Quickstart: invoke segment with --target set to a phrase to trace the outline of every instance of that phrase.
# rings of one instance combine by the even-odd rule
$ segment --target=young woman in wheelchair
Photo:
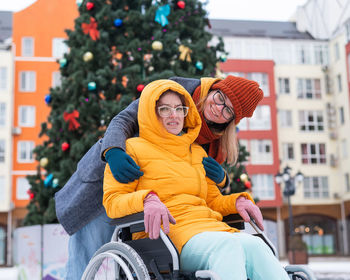
[[[62,189],[55,194],[56,215],[59,221],[70,236],[69,243],[69,257],[66,268],[67,274],[65,279],[70,280],[80,279],[84,270],[94,253],[104,244],[110,241],[114,230],[113,226],[109,225],[110,218],[106,216],[105,210],[101,202],[103,194],[102,190],[104,169],[107,161],[115,179],[122,183],[128,183],[142,177],[143,171],[125,151],[125,140],[138,133],[138,106],[139,98],[130,104],[127,108],[113,118],[109,125],[103,138],[98,140],[83,157],[77,165],[77,169]],[[191,94],[203,124],[196,140],[206,151],[209,157],[204,157],[202,162],[207,176],[220,187],[229,185],[228,177],[219,163],[226,162],[233,165],[237,156],[237,150],[235,125],[244,117],[251,117],[257,105],[264,96],[257,82],[242,78],[229,75],[225,79],[211,78],[194,79],[177,77],[170,78],[180,84]],[[244,217],[248,222],[250,217]]]
[[[240,193],[223,196],[213,181],[207,177],[202,162],[207,155],[203,148],[195,142],[201,128],[201,118],[189,93],[181,85],[169,80],[160,80],[151,83],[145,87],[140,97],[138,113],[139,137],[131,138],[126,141],[126,151],[145,174],[131,183],[120,183],[114,177],[108,163],[105,170],[103,204],[109,217],[117,218],[143,211],[145,216],[145,233],[134,234],[133,238],[137,239],[147,237],[154,239],[158,238],[161,225],[176,247],[180,254],[181,269],[185,271],[210,270],[215,272],[224,280],[229,279],[274,280],[289,279],[287,274],[266,244],[258,237],[239,232],[222,221],[224,215],[238,213],[244,217],[249,213],[262,229],[262,214],[248,193]],[[245,110],[249,103],[244,101],[262,92],[249,92],[242,96],[237,92],[237,103],[234,103],[219,91],[213,94],[220,94],[219,99],[213,101],[208,113],[216,117],[231,118],[231,122],[238,123],[242,115],[235,112]]]

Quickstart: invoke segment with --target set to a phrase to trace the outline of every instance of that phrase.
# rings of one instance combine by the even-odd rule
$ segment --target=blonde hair
[[[238,158],[238,151],[239,153],[236,131],[236,126],[234,120],[232,120],[223,131],[213,128],[212,132],[217,135],[220,135],[220,146],[223,157],[226,161],[226,163],[230,165],[231,166],[235,164]],[[205,97],[200,99],[198,103],[199,107],[199,111],[202,113],[204,110],[204,105],[207,98],[207,96]]]

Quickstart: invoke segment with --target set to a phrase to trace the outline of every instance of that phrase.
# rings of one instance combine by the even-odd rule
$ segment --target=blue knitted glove
[[[144,174],[140,169],[140,168],[130,156],[126,152],[119,148],[112,148],[106,152],[105,157],[110,167],[112,173],[115,179],[121,183],[128,183],[133,181],[137,179]]]
[[[225,176],[225,172],[221,165],[214,159],[211,157],[204,157],[202,161],[203,164],[206,172],[206,176],[216,183],[217,185],[219,184],[224,180]]]

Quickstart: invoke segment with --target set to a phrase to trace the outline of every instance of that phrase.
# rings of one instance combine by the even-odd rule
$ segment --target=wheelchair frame
[[[87,266],[81,279],[84,280],[93,280],[104,259],[109,258],[113,259],[116,263],[115,268],[115,273],[119,276],[115,279],[140,280],[148,280],[153,279],[162,280],[203,279],[219,280],[221,279],[215,272],[207,270],[201,270],[189,273],[180,271],[179,253],[169,238],[161,229],[159,239],[153,240],[146,238],[144,239],[132,240],[132,233],[140,232],[144,231],[144,213],[139,213],[112,220],[111,224],[116,226],[110,242],[102,246],[94,255]],[[289,265],[284,268],[292,280],[316,280],[314,274],[307,266],[301,265]],[[224,217],[224,221],[229,225],[239,229],[244,229],[244,222],[238,214],[234,214]],[[256,236],[260,237],[267,244],[277,258],[277,252],[273,244],[261,230],[256,226],[255,222],[251,220],[250,224],[256,232]],[[167,270],[167,274],[162,273]]]

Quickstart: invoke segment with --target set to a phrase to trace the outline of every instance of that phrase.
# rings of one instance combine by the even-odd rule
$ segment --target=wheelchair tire
[[[85,270],[83,275],[82,280],[113,279],[124,280],[151,280],[146,266],[141,258],[138,254],[133,248],[126,244],[121,242],[111,242],[102,246],[93,256]],[[106,259],[114,261],[114,271],[111,275],[111,278],[105,276],[100,278],[102,271],[105,267],[105,265],[102,265]],[[105,273],[111,273],[110,269]]]

